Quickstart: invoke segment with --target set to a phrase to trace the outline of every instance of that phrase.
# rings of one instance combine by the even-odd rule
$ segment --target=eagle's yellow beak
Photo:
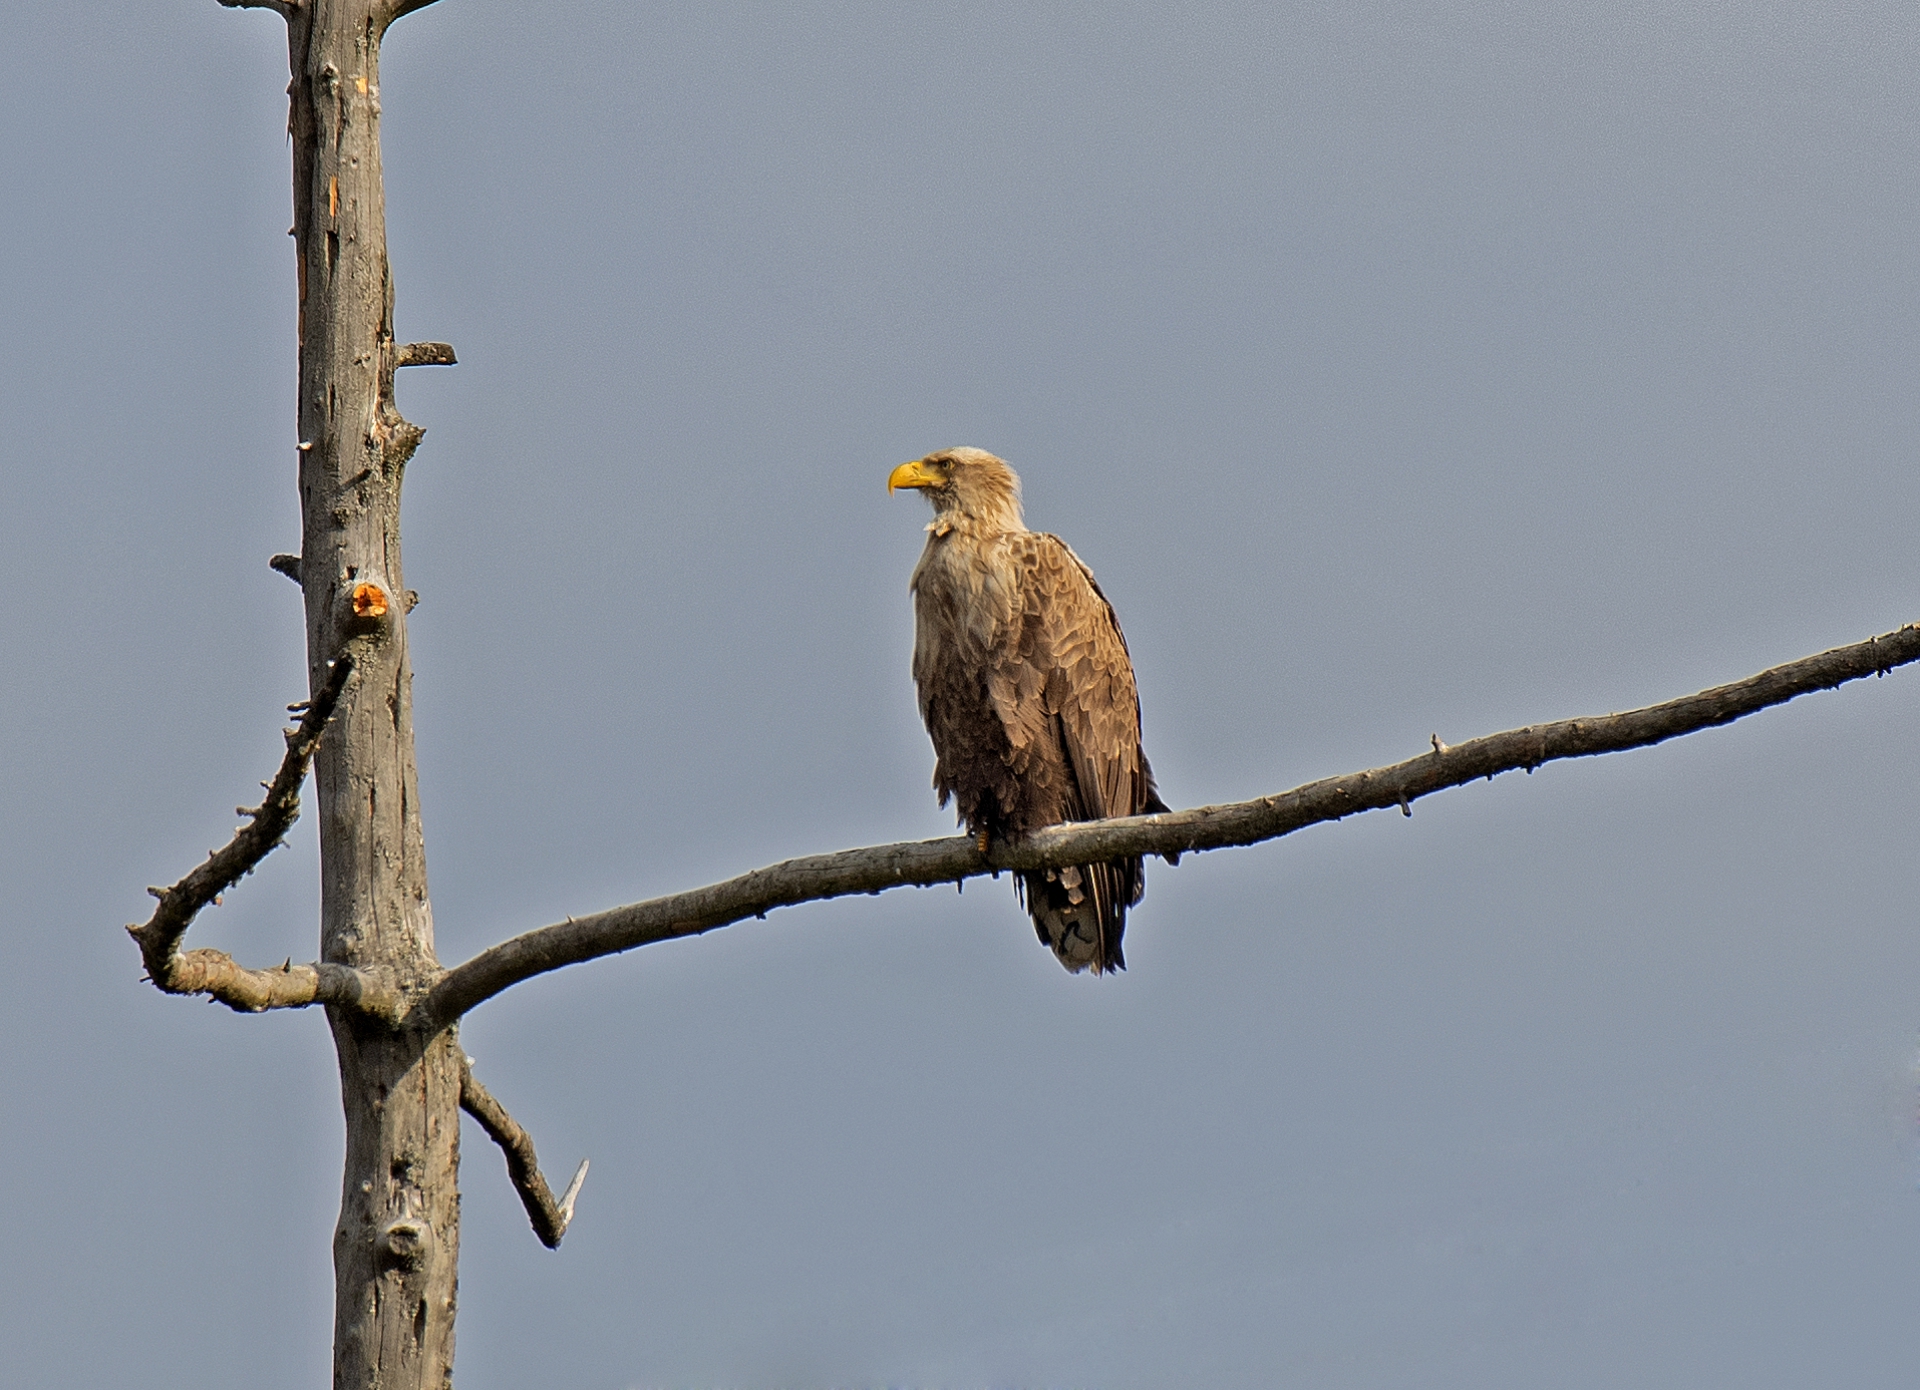
[[[927,467],[924,460],[915,460],[898,466],[889,476],[887,483],[889,495],[898,488],[916,489],[937,485],[938,479],[932,470]]]

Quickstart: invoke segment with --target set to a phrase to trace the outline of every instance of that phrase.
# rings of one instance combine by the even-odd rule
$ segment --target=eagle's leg
[[[988,853],[990,841],[990,830],[983,829],[976,835],[976,844],[978,852],[983,856]]]

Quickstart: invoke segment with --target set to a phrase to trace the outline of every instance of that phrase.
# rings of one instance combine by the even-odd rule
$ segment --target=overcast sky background
[[[402,377],[401,408],[429,432],[409,475],[406,529],[421,780],[439,947],[449,964],[513,932],[807,852],[945,833],[907,673],[923,500],[883,492],[893,464],[952,443],[992,448],[1023,472],[1030,523],[1069,538],[1116,604],[1136,658],[1153,765],[1176,806],[1253,796],[1522,723],[1649,703],[1918,619],[1920,10],[1898,3],[664,5],[443,0],[388,36],[382,96],[399,334],[455,343],[461,366]],[[819,905],[542,979],[482,1008],[463,1032],[482,1078],[533,1132],[550,1173],[594,1165],[563,1251],[537,1246],[484,1136],[467,1127],[459,1386],[1908,1387],[1920,1355],[1915,1043],[1920,1029],[1920,677],[1905,671],[1657,749],[1512,776],[1270,845],[1153,866],[1119,979],[1067,977],[999,883]],[[279,756],[279,706],[304,694],[298,596],[265,562],[297,544],[284,25],[200,0],[0,10],[0,868],[10,968],[0,973],[0,1363],[19,1386],[324,1387],[341,1130],[330,1043],[318,1013],[246,1018],[145,987],[122,926],[227,833]],[[192,937],[260,963],[315,953],[312,819]]]

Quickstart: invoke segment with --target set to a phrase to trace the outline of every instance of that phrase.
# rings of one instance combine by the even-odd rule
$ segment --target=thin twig
[[[784,906],[905,886],[933,886],[1006,870],[1033,870],[1146,854],[1175,858],[1181,853],[1252,844],[1367,810],[1408,806],[1415,799],[1478,779],[1553,761],[1643,747],[1728,722],[1800,696],[1920,660],[1920,625],[1772,668],[1742,681],[1630,712],[1521,728],[1450,746],[1432,739],[1432,751],[1401,763],[1316,782],[1257,800],[1162,814],[1054,826],[1013,843],[994,843],[984,855],[970,836],[899,843],[790,860],[710,886],[584,916],[523,934],[488,949],[444,975],[415,1009],[420,1022],[444,1026],[499,992],[536,975],[658,941],[700,934]]]
[[[589,1165],[584,1158],[560,1200],[556,1202],[540,1169],[531,1137],[472,1074],[471,1059],[462,1057],[461,1105],[504,1152],[510,1179],[521,1200],[536,1235],[548,1249],[557,1249],[572,1220],[574,1206]]]
[[[333,662],[326,680],[308,703],[298,728],[286,733],[286,753],[259,806],[236,808],[247,820],[229,842],[169,889],[148,889],[160,901],[148,923],[126,928],[140,947],[149,978],[164,993],[207,994],[239,1011],[254,1012],[332,1002],[390,1017],[398,1014],[398,995],[365,972],[330,962],[256,970],[242,967],[224,952],[206,949],[182,952],[179,945],[197,913],[249,873],[280,843],[299,815],[301,787],[322,733],[352,675],[353,659],[345,654]]]

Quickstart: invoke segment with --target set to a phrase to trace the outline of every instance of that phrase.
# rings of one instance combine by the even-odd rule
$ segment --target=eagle
[[[979,448],[959,447],[936,452],[892,470],[887,489],[921,489],[934,507],[927,544],[910,580],[917,628],[912,667],[919,707],[937,758],[932,780],[942,806],[954,800],[959,819],[985,850],[992,839],[1012,840],[1057,823],[1166,811],[1142,747],[1136,681],[1120,625],[1090,570],[1060,537],[1027,529],[1022,520],[1019,478],[1005,461]],[[1015,885],[1040,937],[1069,972],[1121,970],[1125,913],[1144,896],[1144,869],[1140,857],[1019,874]]]

